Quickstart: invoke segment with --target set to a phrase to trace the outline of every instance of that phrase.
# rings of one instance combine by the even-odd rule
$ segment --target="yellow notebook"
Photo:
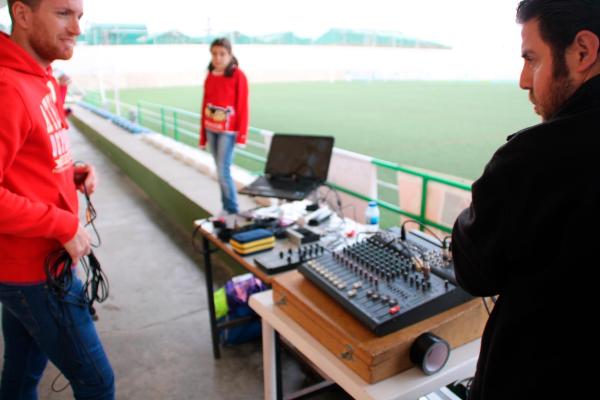
[[[265,243],[253,246],[247,247],[242,248],[237,246],[233,241],[230,242],[235,252],[242,255],[247,255],[266,250],[271,249],[274,247],[275,243],[274,238],[272,241]],[[259,241],[264,243],[264,240]]]
[[[258,246],[262,246],[268,244],[274,245],[276,239],[272,236],[266,238],[253,241],[244,243],[240,243],[232,239],[230,240],[230,244],[235,248],[239,250],[244,250],[253,248]]]

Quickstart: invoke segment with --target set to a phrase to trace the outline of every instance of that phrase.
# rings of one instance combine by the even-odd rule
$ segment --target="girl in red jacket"
[[[201,113],[200,136],[200,147],[205,148],[207,141],[216,164],[218,179],[221,191],[223,214],[234,214],[239,212],[236,189],[230,172],[235,144],[242,145],[246,144],[248,129],[248,84],[245,76],[238,66],[237,59],[233,56],[231,42],[225,38],[217,38],[210,45],[211,61],[208,67],[208,72],[204,85],[204,95]]]

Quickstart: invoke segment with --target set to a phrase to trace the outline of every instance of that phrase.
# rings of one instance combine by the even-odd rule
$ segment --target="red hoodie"
[[[245,144],[247,139],[248,127],[248,84],[247,79],[243,72],[237,67],[231,77],[220,75],[215,75],[209,71],[204,84],[204,95],[201,113],[200,142],[200,146],[205,146],[207,140],[205,130],[207,129],[213,132],[233,132],[237,133],[236,142],[240,144]]]
[[[73,164],[66,130],[68,126],[64,117],[62,100],[57,96],[58,88],[50,67],[46,71],[22,48],[10,40],[7,35],[0,32],[0,283],[36,283],[45,281],[44,262],[49,253],[58,249],[66,242],[73,238],[78,228],[78,200],[73,178]]]

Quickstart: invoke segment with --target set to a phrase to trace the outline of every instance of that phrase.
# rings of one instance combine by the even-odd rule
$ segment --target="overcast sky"
[[[204,35],[209,30],[213,33],[235,30],[250,34],[259,34],[292,31],[304,37],[316,37],[331,28],[343,28],[393,31],[462,48],[506,47],[519,49],[520,43],[519,29],[514,17],[517,0],[317,0],[228,0],[216,2],[185,0],[84,0],[85,17],[82,22],[84,27],[94,23],[142,23],[147,25],[152,34],[175,29],[191,35]],[[8,13],[5,7],[0,14],[0,23],[8,25]]]

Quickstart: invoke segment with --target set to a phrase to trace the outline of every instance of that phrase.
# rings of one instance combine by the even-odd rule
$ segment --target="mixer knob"
[[[414,278],[412,277],[410,277],[409,283],[411,287],[413,286],[414,282]]]
[[[279,256],[282,260],[284,256],[284,252],[282,251],[279,252]]]
[[[396,305],[392,307],[389,310],[389,314],[392,315],[397,314],[400,310],[400,306]]]
[[[419,289],[421,285],[421,282],[418,280],[416,280],[416,288]]]
[[[444,286],[447,291],[449,287],[449,281],[447,280],[444,281]]]
[[[288,256],[287,259],[287,263],[290,264],[292,263],[292,259],[291,256]]]
[[[372,297],[374,292],[372,292],[374,291],[370,289],[368,290],[367,290],[366,294],[367,298],[371,298]]]
[[[390,298],[388,302],[390,306],[398,305],[396,304],[398,303],[396,299],[394,299]]]
[[[381,297],[381,301],[385,304],[389,302],[390,298],[389,300],[389,296],[385,295]]]

